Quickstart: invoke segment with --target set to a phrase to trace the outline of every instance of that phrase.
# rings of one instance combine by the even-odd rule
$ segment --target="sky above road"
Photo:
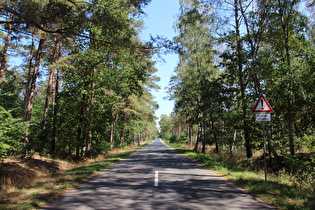
[[[171,39],[176,35],[174,27],[175,22],[179,13],[179,0],[152,0],[150,4],[143,9],[146,15],[143,19],[144,20],[145,28],[141,34],[141,39],[146,41],[150,39],[150,34],[154,37],[158,35]],[[169,101],[168,99],[164,99],[167,95],[166,90],[170,80],[171,76],[175,75],[174,71],[177,65],[178,60],[178,56],[175,54],[168,54],[162,55],[163,61],[161,59],[157,59],[156,58],[157,62],[155,66],[159,71],[155,74],[161,78],[160,82],[157,84],[162,88],[158,91],[152,91],[152,93],[155,97],[155,101],[159,104],[159,109],[155,113],[156,116],[159,117],[163,114],[169,115],[173,110],[174,105],[173,101]]]

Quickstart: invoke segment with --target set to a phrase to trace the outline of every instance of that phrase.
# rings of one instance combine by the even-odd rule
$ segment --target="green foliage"
[[[1,40],[5,41],[9,34],[7,25],[12,23],[13,29],[9,45],[8,56],[13,55],[11,47],[15,49],[14,56],[24,61],[21,66],[10,66],[5,63],[5,76],[0,91],[0,106],[11,111],[14,118],[25,118],[27,122],[28,149],[46,155],[69,157],[79,159],[89,156],[96,156],[101,153],[106,153],[114,147],[124,146],[143,141],[156,136],[157,130],[155,123],[154,111],[157,107],[150,92],[151,88],[159,88],[153,83],[159,79],[153,76],[157,69],[153,67],[152,55],[156,51],[138,39],[138,34],[141,27],[142,7],[148,4],[151,0],[135,0],[87,1],[81,0],[65,1],[61,0],[51,1],[40,1],[36,0],[14,1],[9,0],[4,2],[1,15],[3,21],[10,20],[7,24],[2,24]],[[1,141],[2,148],[7,152],[13,148],[5,141]],[[27,120],[23,111],[30,108],[27,116],[31,116],[31,120]],[[32,72],[37,65],[40,69],[37,73]],[[33,91],[35,99],[27,96]],[[42,49],[37,46],[44,41]]]
[[[287,172],[289,173],[291,177],[294,181],[296,183],[302,188],[312,188],[307,190],[311,190],[315,191],[314,184],[315,184],[314,180],[315,180],[315,152],[308,154],[287,155],[285,157],[284,164],[285,162]]]
[[[160,122],[159,120],[160,134],[161,138],[166,139],[170,139],[172,136],[171,131],[173,126],[171,118],[169,116],[162,114],[164,115],[161,115]]]
[[[181,136],[173,135],[169,138],[170,143],[183,143],[187,144],[188,143],[188,139],[187,134],[186,132],[183,132],[179,135]]]
[[[12,117],[10,113],[0,106],[0,122],[1,120],[0,129],[0,159],[2,159],[8,156],[9,155],[16,155],[22,152],[22,140],[25,129],[24,123],[22,123],[20,119],[16,119]]]
[[[300,151],[306,150],[307,152],[311,151],[315,151],[315,135],[308,135],[306,134],[300,138],[297,138],[296,136],[295,140],[297,149],[302,150]]]
[[[264,177],[263,173],[258,173],[248,170],[237,165],[224,162],[210,155],[200,154],[184,148],[176,144],[168,144],[177,151],[185,155],[203,165],[215,171],[237,185],[248,190],[252,193],[266,201],[272,205],[280,209],[313,209],[314,205],[314,179],[307,183],[305,182],[305,188],[295,185],[292,186],[292,182],[294,183],[291,177],[281,173],[277,176],[270,176],[268,181],[264,181]]]
[[[173,135],[180,129],[195,126],[200,127],[191,139],[197,139],[201,142],[216,145],[217,152],[228,145],[231,149],[235,146],[240,147],[245,144],[247,159],[252,157],[251,149],[262,149],[262,136],[260,123],[255,123],[254,115],[251,110],[258,95],[263,92],[275,110],[272,121],[268,126],[268,136],[275,147],[270,149],[274,152],[283,154],[299,152],[314,153],[314,122],[315,116],[313,111],[314,91],[314,63],[315,51],[313,39],[307,35],[307,31],[312,30],[307,23],[312,18],[306,16],[300,1],[293,1],[289,0],[276,3],[271,1],[261,1],[256,4],[250,1],[235,1],[233,5],[222,1],[215,2],[186,0],[180,2],[181,12],[176,26],[180,34],[174,39],[179,46],[178,51],[180,58],[176,74],[171,80],[170,97],[175,100],[175,114],[172,118],[174,126]],[[224,8],[224,14],[217,8]],[[216,68],[220,66],[220,71]]]
[[[20,73],[15,69],[11,69],[13,70],[5,70],[5,79],[2,84],[0,90],[0,106],[7,110],[10,110],[10,112],[14,118],[17,117],[21,116],[22,110],[22,100],[21,93],[23,88],[22,83],[22,81]]]
[[[178,136],[176,135],[172,135],[169,139],[169,140],[171,143],[175,143],[178,142]]]

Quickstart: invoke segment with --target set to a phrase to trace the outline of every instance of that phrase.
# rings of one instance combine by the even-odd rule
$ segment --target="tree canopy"
[[[206,145],[214,145],[216,154],[227,150],[232,157],[235,147],[245,152],[249,163],[253,157],[253,151],[262,149],[262,135],[259,123],[255,123],[255,117],[252,110],[259,95],[263,94],[267,98],[274,110],[271,123],[267,123],[269,154],[279,159],[279,154],[302,165],[295,172],[302,174],[306,163],[310,169],[314,160],[314,119],[312,101],[314,101],[314,41],[313,26],[314,2],[290,0],[263,1],[230,0],[218,1],[180,0],[180,12],[176,26],[179,35],[173,39],[178,45],[179,62],[176,71],[176,75],[171,79],[169,93],[171,99],[175,100],[175,109],[171,116],[173,130],[171,139],[187,139],[186,143],[195,144],[195,150],[205,153]],[[305,152],[310,155],[312,161],[305,163],[294,155]]]
[[[15,1],[7,0],[2,3],[0,16],[1,32],[2,58],[0,76],[0,100],[1,116],[7,120],[1,126],[6,128],[7,132],[1,132],[0,143],[4,146],[0,155],[20,154],[27,155],[37,152],[43,155],[83,157],[97,155],[112,148],[141,142],[157,135],[154,112],[158,108],[150,90],[159,87],[154,83],[159,79],[154,75],[156,71],[152,57],[157,51],[149,44],[141,42],[138,35],[142,28],[141,18],[143,14],[142,8],[151,0],[113,0],[109,1],[99,0],[86,1],[82,0],[31,0]],[[15,133],[17,124],[24,128]],[[14,136],[9,137],[14,132]]]

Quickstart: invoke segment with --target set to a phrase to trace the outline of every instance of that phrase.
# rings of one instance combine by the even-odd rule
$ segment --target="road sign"
[[[254,114],[256,115],[256,122],[267,122],[271,121],[271,113],[258,113]]]
[[[267,169],[266,152],[266,148],[265,131],[264,125],[266,121],[267,122],[271,121],[271,114],[273,111],[273,110],[266,98],[262,95],[261,93],[252,112],[256,113],[256,121],[258,122],[262,122],[262,128],[263,140],[264,158],[264,165],[265,177],[265,181],[267,181],[268,180]]]
[[[260,94],[260,96],[257,101],[255,106],[252,112],[259,113],[270,113],[274,112],[272,108],[267,100],[263,95],[264,94]]]

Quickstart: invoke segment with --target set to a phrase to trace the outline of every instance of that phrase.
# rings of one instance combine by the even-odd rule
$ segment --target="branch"
[[[0,20],[0,24],[30,24],[42,31],[51,34],[72,34],[76,36],[102,42],[111,45],[117,45],[116,43],[99,38],[97,38],[77,33],[73,32],[72,29],[74,29],[78,24],[74,26],[66,28],[58,28],[53,30],[46,27],[35,21],[31,18],[20,13],[6,6],[0,6],[0,11],[5,11],[10,13],[16,16],[22,20],[10,21]],[[151,47],[141,46],[134,46],[135,48],[140,49],[146,50],[150,50],[155,49]],[[69,2],[77,6],[75,2],[71,0],[66,0]],[[130,46],[118,45],[126,48],[130,48]]]

